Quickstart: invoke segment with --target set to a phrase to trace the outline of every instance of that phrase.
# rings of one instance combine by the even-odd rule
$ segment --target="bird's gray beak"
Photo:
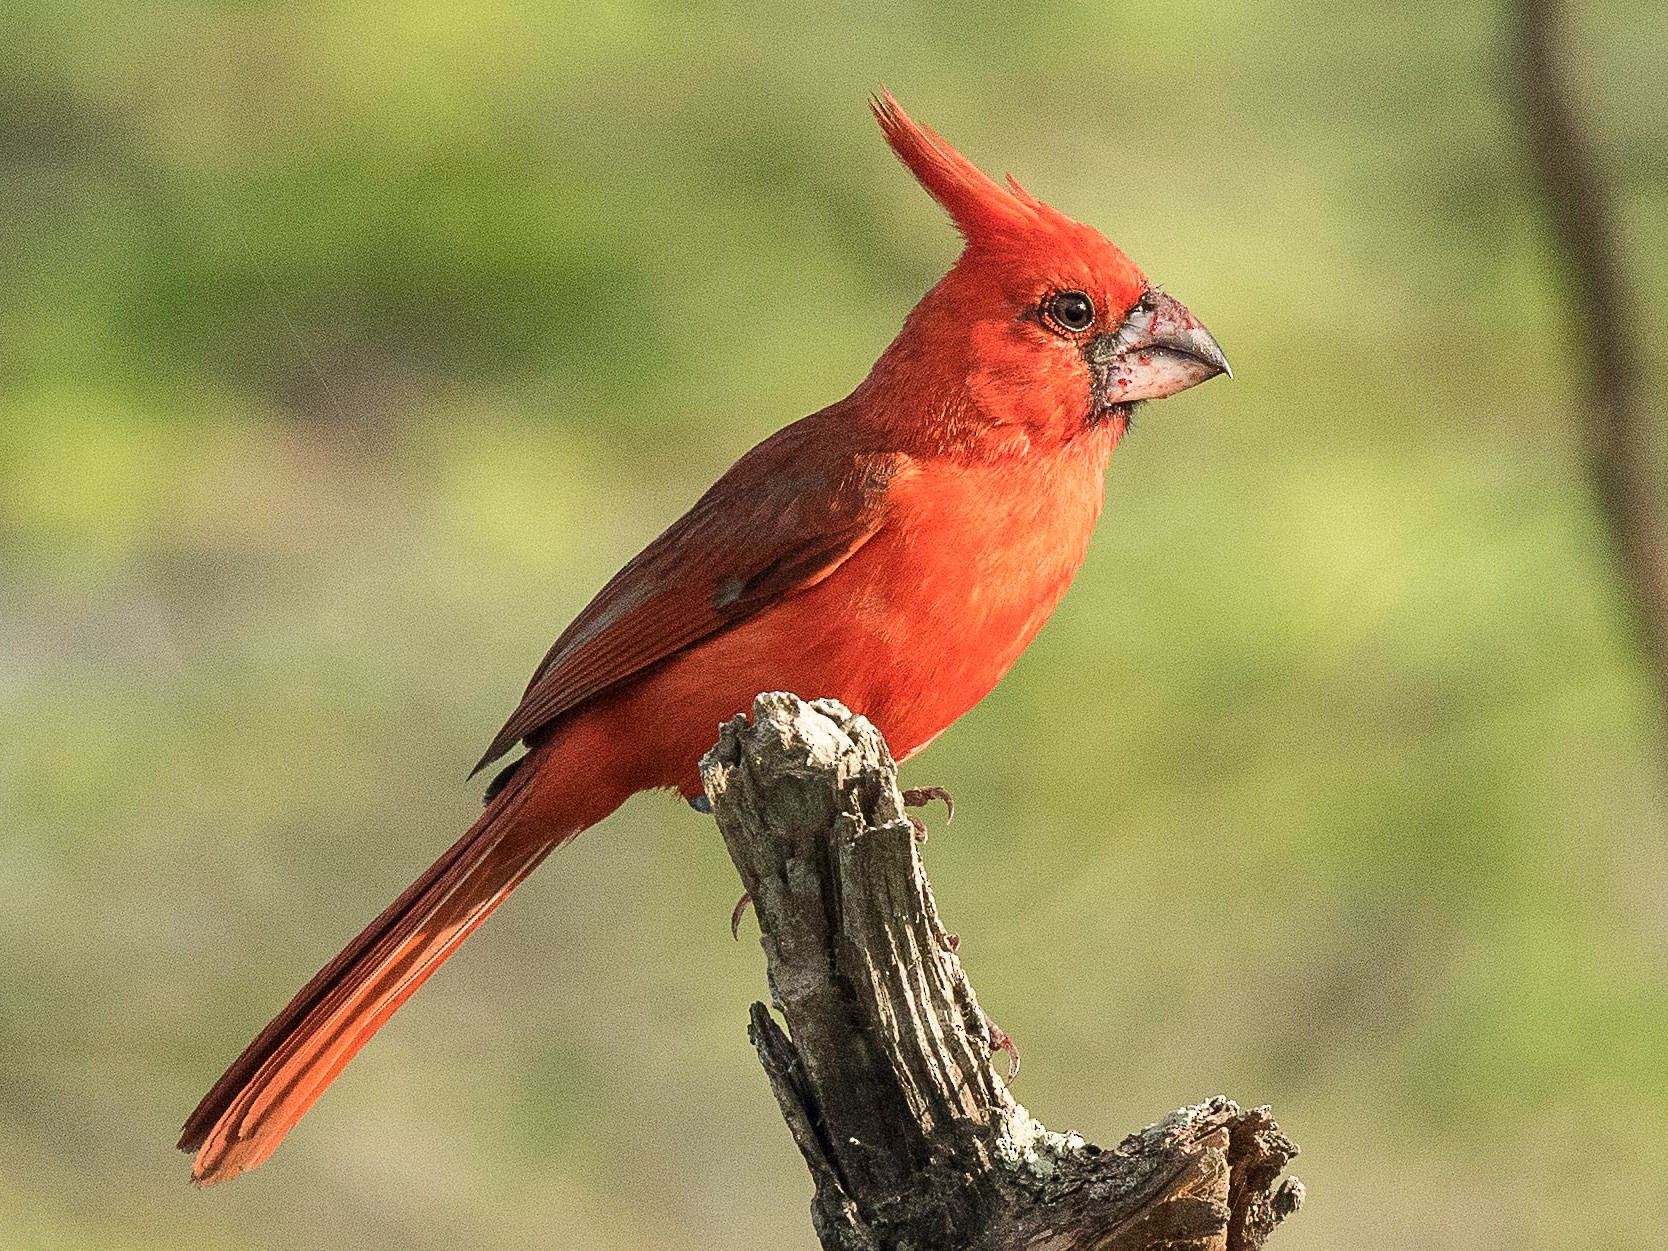
[[[1098,402],[1109,406],[1168,397],[1220,374],[1233,375],[1219,344],[1187,308],[1168,294],[1149,288],[1116,332],[1100,335],[1089,343],[1086,355],[1094,372]]]

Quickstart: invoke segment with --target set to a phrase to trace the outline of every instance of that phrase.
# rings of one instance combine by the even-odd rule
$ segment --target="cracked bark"
[[[751,714],[728,723],[702,765],[703,782],[725,841],[757,911],[771,997],[787,1028],[760,1002],[750,1009],[750,1033],[785,1120],[814,1178],[813,1226],[825,1251],[1157,1251],[1254,1251],[1303,1198],[1301,1183],[1277,1178],[1296,1151],[1262,1108],[1243,1111],[1222,1096],[1174,1112],[1110,1149],[1045,1129],[1015,1102],[990,1061],[986,1019],[936,909],[886,746],[872,725],[831,700],[807,704],[790,694],[760,694]]]

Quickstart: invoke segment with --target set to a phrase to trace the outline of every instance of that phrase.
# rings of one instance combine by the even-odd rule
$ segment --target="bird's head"
[[[1060,213],[1023,189],[1012,177],[997,184],[931,129],[912,120],[885,91],[871,104],[889,145],[927,191],[949,214],[967,244],[952,270],[917,304],[892,350],[898,367],[919,374],[930,365],[940,388],[959,385],[965,400],[989,420],[1055,430],[1065,438],[1087,425],[1114,419],[1125,425],[1135,403],[1169,396],[1230,370],[1215,339],[1177,299],[1149,284],[1139,268],[1099,232]]]

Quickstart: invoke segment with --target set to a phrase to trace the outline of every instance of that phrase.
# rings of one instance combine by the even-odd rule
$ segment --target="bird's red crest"
[[[1006,185],[998,184],[929,127],[913,120],[884,88],[880,96],[871,98],[871,107],[891,148],[929,194],[945,209],[968,241],[1035,228],[1048,207],[1024,190],[1010,175]]]
[[[1139,269],[1099,232],[1070,218],[1025,190],[1010,174],[1002,184],[988,176],[931,128],[912,119],[885,89],[870,105],[891,148],[929,194],[946,210],[972,250],[1020,254],[1034,261],[1040,256],[1075,259],[1115,297],[1120,307],[1135,300],[1146,283]]]

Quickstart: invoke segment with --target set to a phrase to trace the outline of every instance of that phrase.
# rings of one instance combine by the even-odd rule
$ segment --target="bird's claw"
[[[1018,1076],[1020,1069],[1020,1053],[1012,1039],[1004,1030],[987,1016],[985,1022],[988,1046],[992,1052],[1000,1050],[1007,1054],[1009,1065],[1007,1083],[1011,1085]]]
[[[744,892],[736,903],[732,913],[731,922],[732,938],[739,942],[739,926],[746,911],[752,902],[752,894]]]
[[[947,789],[937,786],[930,786],[902,790],[902,798],[905,808],[923,807],[935,800],[942,800],[946,807],[946,824],[953,822],[954,808],[953,798]]]
[[[942,800],[946,807],[946,826],[953,821],[954,803],[951,794],[943,787],[932,786],[902,790],[901,794],[904,808],[924,807],[934,800]],[[921,819],[911,814],[905,813],[914,830],[916,841],[922,843],[928,840],[927,828]]]
[[[1008,1072],[1006,1080],[1010,1086],[1020,1073],[1021,1061],[1020,1052],[1010,1035],[981,1010],[977,1009],[981,1018],[988,1048],[993,1053],[999,1050],[1007,1054],[1008,1062]],[[950,952],[959,954],[959,935],[945,931],[943,936]]]

